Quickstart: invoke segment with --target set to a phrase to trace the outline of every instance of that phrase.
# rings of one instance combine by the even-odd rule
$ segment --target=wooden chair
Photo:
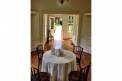
[[[39,77],[38,74],[39,70],[38,69],[33,67],[33,69],[31,66],[31,81],[39,81]]]
[[[50,77],[49,73],[45,72],[39,72],[39,69],[33,68],[31,68],[31,81],[50,81]]]
[[[83,48],[79,46],[73,46],[73,53],[77,54],[76,55],[76,62],[79,68],[80,68],[81,61],[83,52]]]
[[[79,51],[83,51],[83,48],[81,46],[77,46],[73,45],[73,53],[77,54]]]
[[[42,59],[44,51],[43,46],[41,43],[40,46],[39,44],[36,48],[36,51],[38,55],[38,68],[37,69],[41,68],[40,67],[40,66]]]
[[[80,77],[81,79],[80,75],[81,76],[79,71],[72,71],[69,73],[68,80],[71,81],[80,81]]]
[[[51,41],[54,40],[54,36],[52,34],[50,29],[48,29],[47,36],[47,42],[45,43],[49,43],[50,39]]]
[[[49,40],[54,40],[54,37],[51,33],[50,31],[49,36]]]
[[[81,74],[81,81],[87,81],[88,75],[90,68],[91,64],[87,65],[86,67],[82,68],[81,69],[80,74],[81,72],[80,76]]]
[[[70,72],[68,77],[69,79],[69,81],[87,81],[88,75],[90,68],[91,64],[88,65],[80,70],[81,71],[72,71]]]

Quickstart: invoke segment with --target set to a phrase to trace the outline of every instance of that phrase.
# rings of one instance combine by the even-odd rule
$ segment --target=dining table
[[[76,57],[76,55],[71,51],[63,49],[61,49],[63,54],[62,56],[59,56],[52,54],[52,50],[46,51],[43,56],[42,60],[42,64],[41,71],[44,72],[48,72],[50,75],[50,81],[68,81],[68,76],[71,71],[73,71],[77,70]]]

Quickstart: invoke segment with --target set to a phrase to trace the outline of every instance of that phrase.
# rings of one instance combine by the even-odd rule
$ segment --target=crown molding
[[[92,14],[90,13],[84,13],[84,15],[89,16]]]

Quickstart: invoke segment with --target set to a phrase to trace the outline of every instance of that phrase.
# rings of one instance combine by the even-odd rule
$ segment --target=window
[[[73,16],[68,16],[68,32],[72,32],[73,22]]]

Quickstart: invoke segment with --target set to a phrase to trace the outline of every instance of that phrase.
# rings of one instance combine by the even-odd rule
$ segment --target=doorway
[[[60,46],[62,41],[65,40],[70,40],[75,44],[77,43],[78,35],[79,20],[79,15],[75,14],[46,14],[46,17],[44,17],[44,20],[47,20],[44,22],[45,26],[44,29],[46,30],[43,32],[47,33],[45,34],[46,36],[44,37],[49,37],[46,35],[49,35],[48,29],[50,32],[50,33],[54,38],[54,47],[57,46],[58,43],[58,47],[55,48],[60,48],[63,46]],[[47,38],[46,41],[48,40]],[[50,38],[49,39],[50,41]]]
[[[63,20],[62,22],[62,17],[59,17],[49,16],[49,21],[48,25],[49,23],[48,27],[52,36],[54,37],[54,40],[62,40],[62,29],[63,25],[62,27]]]

